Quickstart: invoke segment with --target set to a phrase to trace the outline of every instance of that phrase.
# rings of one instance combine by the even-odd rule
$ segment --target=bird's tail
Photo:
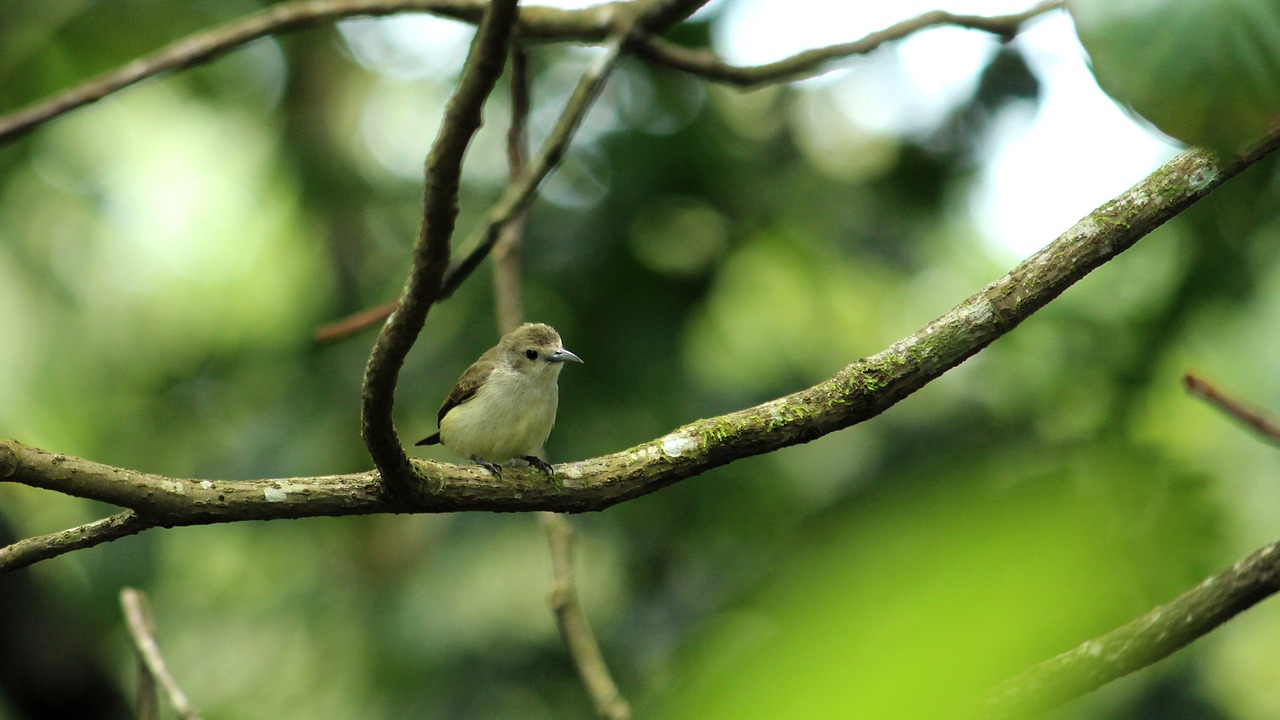
[[[435,445],[440,443],[440,433],[437,432],[415,443],[415,446]]]

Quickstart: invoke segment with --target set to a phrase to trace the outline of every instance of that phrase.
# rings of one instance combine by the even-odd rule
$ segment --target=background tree
[[[1162,170],[1179,192],[1124,195],[1042,265],[1067,269],[1060,288],[1029,264],[971,304],[962,301],[1013,266],[960,208],[1004,119],[1036,102],[1039,85],[1016,39],[1023,18],[966,22],[991,45],[973,92],[930,126],[874,131],[840,114],[840,97],[894,47],[846,66],[845,82],[793,85],[788,72],[747,93],[754,76],[698,66],[705,58],[645,38],[647,16],[526,12],[515,31],[529,46],[533,162],[585,67],[601,68],[601,54],[551,40],[615,46],[626,51],[529,215],[523,248],[525,316],[553,323],[587,365],[563,380],[561,418],[548,450],[553,461],[595,458],[646,444],[688,480],[580,520],[579,593],[621,687],[645,716],[952,716],[980,690],[1165,603],[1274,537],[1274,453],[1182,393],[1180,375],[1197,366],[1262,406],[1280,407],[1268,365],[1274,324],[1273,166],[1264,159],[1180,216],[1180,211],[1269,149],[1264,143],[1241,164],[1189,155]],[[380,3],[354,6],[349,15],[431,9],[465,20],[445,30],[422,19],[336,21],[332,6],[283,3],[255,21],[302,14],[227,56],[139,85],[17,136],[0,148],[0,298],[7,345],[0,357],[0,422],[6,479],[29,477],[23,448],[38,447],[163,476],[200,478],[267,514],[272,495],[245,479],[353,474],[360,511],[459,506],[599,507],[619,500],[513,472],[521,497],[469,470],[413,466],[439,483],[384,496],[359,435],[362,375],[374,331],[327,345],[312,340],[317,326],[396,297],[422,217],[422,161],[456,85],[482,3]],[[545,602],[552,567],[538,525],[521,516],[465,513],[218,524],[141,533],[5,575],[4,714],[36,717],[71,701],[119,717],[133,669],[116,598],[123,584],[147,588],[170,668],[208,717],[561,717],[592,712]],[[12,1],[0,14],[0,106],[15,109],[151,52],[189,31],[243,27],[255,3],[78,5]],[[1272,717],[1273,609],[1263,605],[1184,653],[1065,710],[1068,715],[1130,717],[1195,707],[1197,716]],[[396,424],[405,433],[427,432],[452,379],[497,336],[491,287],[477,274],[436,307],[399,376]],[[836,378],[862,420],[894,404],[969,353],[950,344],[913,357],[896,345],[960,302],[948,326],[983,352],[871,422],[772,453],[743,457],[815,437],[839,423],[798,399],[774,416],[717,417]],[[98,502],[133,488],[128,477],[65,496],[9,482],[0,488],[0,513],[19,539],[80,525],[116,511]],[[507,92],[494,93],[463,170],[455,259],[506,185]],[[668,33],[678,47],[705,48],[727,10],[711,8]],[[856,55],[920,29],[912,24],[830,56]],[[1007,330],[1099,263],[1108,263],[1012,333]],[[170,517],[144,513],[118,521],[130,533]],[[568,467],[607,480],[622,461]],[[1053,289],[1024,308],[1008,288]],[[319,492],[278,505],[314,515]],[[138,485],[138,501],[164,503],[167,490]],[[1172,215],[1178,217],[1112,263],[1110,258]],[[12,642],[41,622],[40,642]]]

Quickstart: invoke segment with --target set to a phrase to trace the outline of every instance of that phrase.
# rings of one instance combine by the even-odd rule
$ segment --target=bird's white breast
[[[493,370],[470,400],[450,410],[440,422],[441,440],[446,447],[463,456],[480,458],[498,463],[533,454],[544,444],[554,424],[558,402],[557,372],[522,374],[500,367]]]

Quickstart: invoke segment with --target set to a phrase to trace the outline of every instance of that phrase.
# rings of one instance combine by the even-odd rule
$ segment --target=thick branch
[[[600,510],[739,459],[810,441],[876,416],[1008,332],[1091,271],[1110,260],[1277,146],[1279,132],[1221,171],[1210,156],[1197,151],[1185,152],[1127,191],[1103,205],[1036,254],[926,326],[878,354],[850,364],[832,378],[807,389],[748,409],[690,423],[664,436],[619,453],[557,466],[558,484],[549,483],[537,471],[510,469],[497,478],[480,469],[413,460],[412,467],[417,481],[405,496],[390,497],[374,472],[327,477],[239,481],[176,479],[112,467],[32,448],[12,440],[0,440],[0,479],[128,507],[155,525],[187,525],[262,519],[389,512],[517,511],[544,510],[575,512]]]
[[[1193,589],[1121,627],[1030,668],[993,689],[984,700],[985,715],[994,718],[1015,718],[1050,709],[1169,656],[1233,617],[1280,590],[1280,555],[1274,542],[1234,564],[1230,569],[1207,579]]]
[[[1062,6],[1061,0],[1048,0],[1020,13],[998,16],[961,15],[939,10],[931,11],[903,21],[854,41],[804,51],[785,59],[757,66],[736,66],[726,63],[710,50],[685,48],[656,37],[647,37],[637,44],[636,53],[651,62],[717,82],[747,87],[800,79],[823,72],[825,64],[831,61],[869,53],[886,43],[900,39],[925,29],[940,26],[954,26],[983,31],[1011,40],[1028,20]]]
[[[450,243],[458,212],[458,194],[464,155],[482,120],[483,105],[503,72],[518,0],[493,0],[474,38],[462,75],[445,111],[444,120],[426,162],[423,221],[414,250],[411,269],[395,313],[382,328],[369,358],[362,396],[362,435],[375,465],[394,489],[401,489],[412,480],[408,459],[397,437],[391,414],[399,371],[425,321],[427,313],[440,294],[441,281],[450,259]]]

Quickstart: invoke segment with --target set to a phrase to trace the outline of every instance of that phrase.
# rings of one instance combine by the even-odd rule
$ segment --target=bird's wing
[[[451,409],[466,402],[472,398],[493,369],[494,363],[488,361],[496,348],[488,351],[475,363],[466,370],[452,389],[440,407],[438,414],[438,422],[442,420]]]

